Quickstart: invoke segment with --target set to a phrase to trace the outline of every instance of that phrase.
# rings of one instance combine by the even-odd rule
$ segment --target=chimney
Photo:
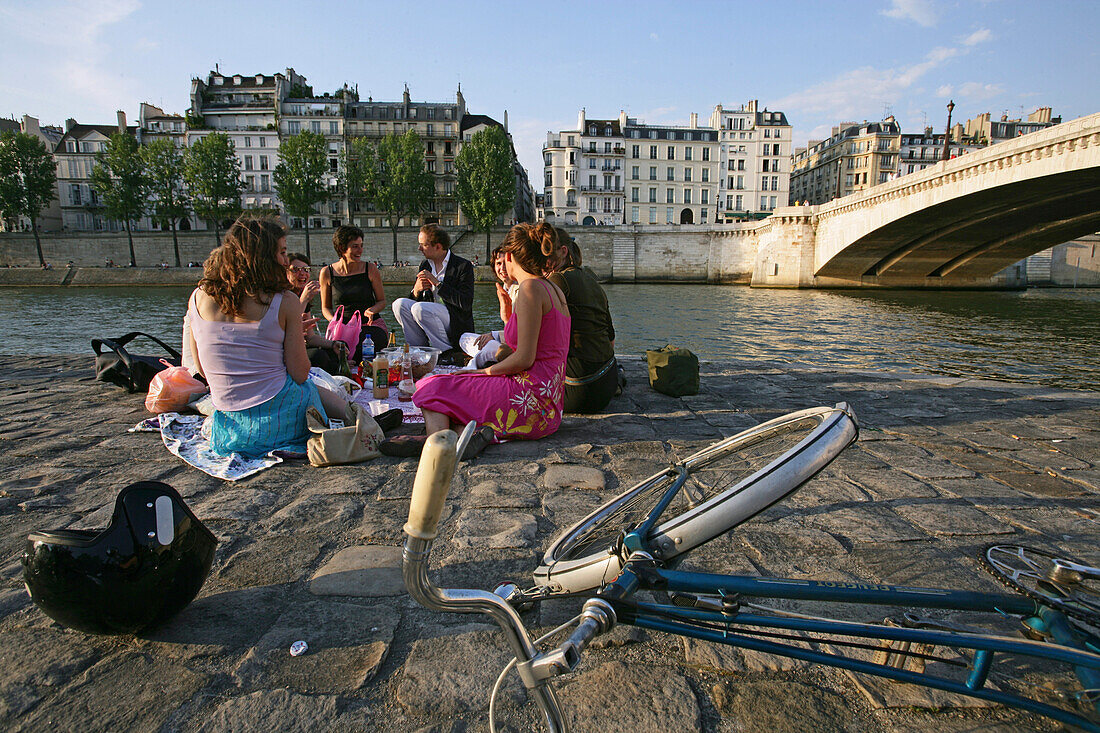
[[[508,132],[508,112],[505,108],[504,113],[504,130],[507,135]]]
[[[693,129],[698,128],[698,115],[695,111],[690,114],[690,127]]]
[[[125,112],[119,109],[116,114],[117,116],[118,132],[124,134],[126,133],[127,125],[127,121]]]
[[[619,118],[620,130],[621,134],[625,135],[625,130],[628,123],[628,119],[625,110],[620,110]]]
[[[583,135],[586,121],[586,110],[582,107],[579,113],[578,118],[578,129]]]
[[[68,118],[65,122],[65,129],[67,133],[77,124],[76,120],[72,118]]]
[[[21,131],[26,134],[38,137],[41,135],[39,121],[37,118],[28,115],[24,115],[22,120]]]
[[[753,113],[757,112],[758,100],[753,99],[748,102],[748,107],[747,111]]]
[[[406,105],[410,104],[410,92],[406,82],[404,86],[403,97],[403,103]]]

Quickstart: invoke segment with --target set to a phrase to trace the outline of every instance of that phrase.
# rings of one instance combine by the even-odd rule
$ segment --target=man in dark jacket
[[[392,310],[403,330],[406,342],[412,346],[429,346],[446,351],[457,345],[462,334],[475,331],[472,311],[474,290],[474,273],[472,263],[451,252],[449,235],[436,224],[428,224],[420,228],[417,247],[426,259],[421,263],[414,286],[408,297],[395,299]]]

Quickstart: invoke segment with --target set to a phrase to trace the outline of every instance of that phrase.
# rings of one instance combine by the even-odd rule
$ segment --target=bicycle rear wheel
[[[699,451],[667,470],[647,478],[573,525],[551,544],[534,576],[536,585],[556,591],[579,592],[600,586],[615,578],[623,567],[618,545],[623,534],[639,525],[676,480],[680,466],[687,474],[686,482],[646,539],[652,556],[668,563],[747,520],[784,498],[821,470],[855,439],[858,429],[853,412],[843,402],[834,407],[819,407],[792,413],[761,424]]]

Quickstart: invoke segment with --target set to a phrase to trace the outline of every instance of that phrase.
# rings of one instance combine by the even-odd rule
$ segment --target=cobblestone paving
[[[481,617],[431,614],[405,596],[396,572],[414,461],[385,458],[357,466],[320,469],[288,463],[236,484],[225,484],[187,467],[162,448],[156,435],[126,433],[144,414],[141,398],[89,379],[88,357],[0,358],[0,726],[12,731],[133,729],[170,731],[311,730],[444,731],[487,730],[488,691],[507,658],[502,640]],[[566,418],[559,433],[540,442],[495,446],[457,475],[441,528],[433,571],[441,586],[490,587],[503,578],[525,581],[551,538],[590,509],[675,458],[761,421],[803,407],[849,401],[862,422],[861,438],[816,479],[785,501],[707,547],[689,564],[734,572],[998,590],[975,560],[985,543],[1004,541],[1064,551],[1097,564],[1100,502],[1100,394],[894,373],[840,373],[747,362],[703,366],[701,394],[676,400],[649,390],[641,362],[629,362],[629,387],[604,416]],[[695,730],[971,731],[1057,729],[1048,721],[981,703],[759,654],[622,627],[593,646],[579,671],[558,687],[576,731]],[[64,630],[39,612],[24,593],[18,556],[31,529],[104,527],[118,489],[141,478],[173,484],[220,539],[216,562],[200,597],[167,626],[143,636],[95,637]],[[503,687],[498,709],[506,730],[535,730],[537,724],[517,682]],[[532,627],[549,629],[576,613],[578,602],[555,601],[528,615]],[[890,609],[849,607],[853,619],[880,620]],[[295,639],[307,639],[311,651],[294,659],[287,649]]]

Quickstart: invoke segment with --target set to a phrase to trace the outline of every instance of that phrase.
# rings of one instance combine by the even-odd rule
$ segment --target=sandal
[[[470,439],[460,460],[465,461],[475,458],[481,454],[487,446],[495,442],[495,433],[489,426],[485,425],[477,429]]]

